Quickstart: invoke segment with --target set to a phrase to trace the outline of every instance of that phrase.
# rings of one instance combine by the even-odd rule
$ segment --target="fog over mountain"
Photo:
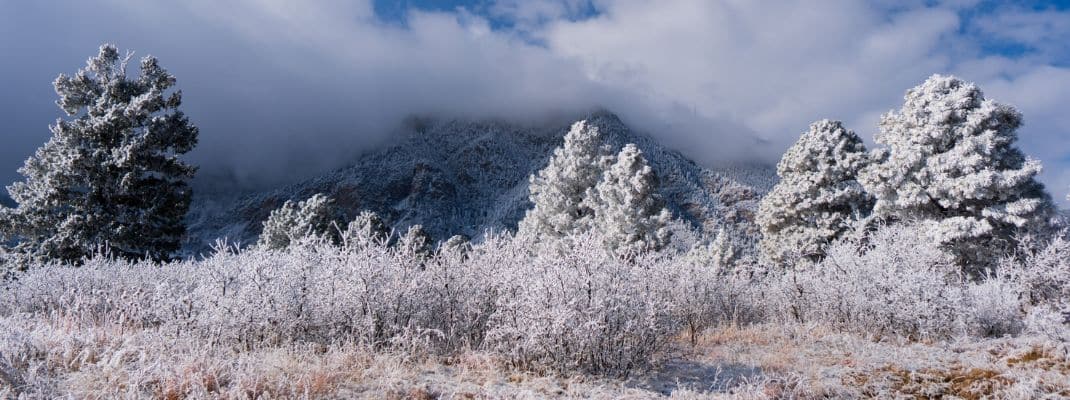
[[[0,63],[0,120],[4,121],[0,151],[0,182],[17,180],[16,169],[48,136],[47,124],[61,116],[49,83],[60,73],[74,73],[103,41],[157,57],[176,77],[185,95],[184,111],[202,128],[201,143],[190,158],[201,167],[201,181],[227,176],[240,185],[260,188],[296,182],[352,163],[359,154],[389,145],[408,116],[504,120],[532,125],[561,124],[599,107],[613,111],[628,124],[701,164],[711,166],[741,161],[773,163],[812,120],[837,118],[870,140],[881,113],[900,106],[903,92],[933,73],[952,73],[979,84],[989,97],[1020,107],[1026,119],[1021,142],[1024,150],[1047,165],[1043,178],[1056,199],[1063,199],[1070,184],[1070,117],[1062,109],[1070,100],[1067,11],[1054,6],[967,1],[911,2],[790,2],[773,8],[763,2],[518,0],[439,2],[336,1],[311,3],[289,0],[151,2],[112,0],[92,3],[44,0],[0,3],[0,52],[13,62]]]
[[[191,254],[203,253],[219,238],[226,238],[232,243],[254,243],[268,214],[289,200],[302,201],[318,193],[328,194],[348,221],[364,210],[376,211],[396,232],[404,232],[410,225],[421,224],[437,242],[459,233],[479,240],[488,231],[513,231],[530,206],[528,185],[530,175],[545,167],[554,149],[560,146],[569,124],[554,124],[535,127],[489,120],[412,118],[397,133],[399,140],[390,146],[361,155],[349,166],[280,188],[236,196],[225,190],[202,190],[196,198],[189,217],[190,235],[184,249]],[[599,129],[615,152],[627,143],[636,143],[659,178],[658,191],[666,199],[668,208],[687,228],[712,233],[726,228],[743,242],[757,240],[757,229],[754,219],[758,198],[776,182],[774,169],[755,165],[715,169],[703,168],[676,151],[666,148],[647,134],[630,129],[617,116],[604,110],[581,116]]]

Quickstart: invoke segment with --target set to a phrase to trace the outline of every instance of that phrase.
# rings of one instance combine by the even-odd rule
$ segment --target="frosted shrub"
[[[1061,300],[1070,299],[1070,240],[1060,236],[1054,238],[1046,244],[1035,248],[1026,245],[1020,246],[1020,255],[1016,257],[1009,257],[1004,259],[1000,267],[1001,272],[1007,275],[1016,282],[1022,298],[1027,305],[1052,304]]]
[[[782,318],[793,318],[801,322],[822,322],[841,329],[862,333],[928,338],[946,337],[963,332],[963,307],[967,298],[966,283],[955,268],[949,255],[917,233],[913,226],[888,226],[874,232],[865,246],[855,241],[841,241],[828,246],[826,259],[816,265],[783,274],[769,282],[774,313]]]
[[[980,282],[971,282],[967,287],[967,294],[968,302],[963,312],[970,335],[982,337],[995,337],[1016,334],[1022,331],[1025,325],[1017,290],[1014,282],[997,275],[993,275]]]
[[[877,228],[864,239],[844,239],[829,246],[826,260],[766,279],[763,290],[769,295],[770,315],[780,319],[822,323],[842,330],[879,336],[938,339],[956,336],[999,336],[1019,333],[1025,326],[1025,304],[1023,272],[1034,267],[1005,266],[979,279],[971,279],[962,273],[952,254],[920,232],[924,225],[891,225]],[[1043,262],[1034,261],[1034,265],[1043,267]]]
[[[604,255],[601,245],[602,238],[586,235],[573,241],[573,249],[560,257],[528,259],[520,268],[506,270],[505,282],[489,334],[491,347],[509,358],[514,365],[525,368],[602,373],[621,373],[647,366],[652,356],[666,345],[679,326],[673,317],[672,272],[655,265],[658,260],[655,255],[648,254],[627,262]]]
[[[697,264],[680,264],[672,254],[648,253],[626,263],[607,256],[598,237],[582,236],[569,240],[573,249],[563,254],[547,251],[557,244],[535,244],[496,233],[475,244],[460,244],[466,255],[460,258],[452,247],[417,258],[403,246],[334,244],[323,237],[309,237],[283,251],[255,247],[243,250],[220,246],[216,253],[202,260],[160,264],[117,261],[100,256],[88,260],[84,267],[52,266],[34,268],[3,284],[0,294],[0,316],[23,315],[44,318],[58,317],[71,323],[93,326],[109,323],[156,331],[171,338],[192,338],[221,348],[245,350],[305,343],[364,346],[417,356],[435,354],[449,355],[467,349],[487,349],[518,367],[537,370],[623,374],[647,366],[686,324],[696,332],[748,309],[740,294],[746,286],[733,280],[729,286],[716,270]]]
[[[710,259],[708,249],[700,246],[694,251],[676,258],[673,262],[672,281],[677,282],[673,287],[673,298],[677,307],[676,317],[693,345],[697,336],[707,329],[722,324],[747,324],[761,321],[764,315],[759,291],[753,289],[760,283],[751,272],[752,266],[740,263],[728,264],[717,264],[716,259]]]
[[[1013,283],[1016,295],[1021,302],[1020,307],[1026,310],[1027,314],[1025,323],[1031,332],[1040,333],[1065,342],[1070,340],[1070,242],[1063,236],[1057,236],[1044,246],[1020,246],[1022,255],[1005,258],[999,268],[1000,273]]]
[[[419,258],[403,247],[380,242],[335,244],[324,237],[309,237],[281,251],[256,247],[242,250],[222,246],[206,259],[162,264],[91,258],[81,267],[54,265],[33,268],[0,285],[0,321],[15,318],[40,319],[86,328],[109,326],[146,330],[165,339],[198,342],[222,352],[305,345],[351,346],[397,353],[406,357],[451,356],[470,349],[485,351],[515,367],[534,371],[623,375],[651,366],[681,334],[695,341],[705,329],[726,323],[745,324],[770,321],[815,323],[841,330],[874,335],[937,339],[961,334],[985,336],[1012,334],[1024,329],[1056,336],[1066,332],[1059,313],[1067,310],[1064,298],[1065,242],[1058,241],[1032,256],[1012,259],[987,280],[975,282],[964,279],[950,257],[907,226],[894,226],[874,231],[868,242],[842,241],[830,245],[827,258],[815,266],[767,271],[738,259],[727,267],[710,258],[665,251],[642,253],[625,260],[607,255],[596,232],[569,238],[565,253],[559,244],[493,233],[474,243],[444,246]]]

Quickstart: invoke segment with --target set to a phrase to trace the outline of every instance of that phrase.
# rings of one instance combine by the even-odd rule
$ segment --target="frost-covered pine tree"
[[[409,227],[405,234],[400,238],[397,244],[399,251],[406,255],[422,260],[431,255],[433,247],[433,240],[429,233],[424,229],[422,225],[417,224]]]
[[[325,238],[333,240],[337,229],[336,211],[333,205],[333,200],[324,194],[317,194],[301,202],[286,201],[279,209],[273,210],[263,224],[263,229],[258,240],[258,246],[276,250],[283,249],[306,238],[313,237]]]
[[[88,59],[87,66],[72,76],[62,74],[52,83],[59,98],[57,104],[71,119],[60,119],[50,127],[53,136],[30,157],[19,171],[26,179],[7,188],[17,207],[0,212],[1,233],[18,243],[12,252],[26,261],[54,260],[76,262],[98,250],[129,258],[168,259],[179,247],[186,230],[184,221],[191,199],[190,181],[196,168],[179,160],[179,156],[190,151],[197,144],[198,130],[179,109],[182,97],[180,91],[168,92],[175,84],[176,78],[160,66],[156,58],[148,56],[141,59],[138,77],[128,76],[127,65],[132,55],[121,56],[114,45],[102,45],[97,56]]]
[[[957,256],[959,262],[981,266],[993,262],[1000,252],[1014,245],[1014,234],[1020,230],[1043,232],[1047,230],[1053,211],[1053,204],[1043,186],[1035,179],[1041,170],[1040,162],[1028,158],[1014,145],[1022,117],[1013,107],[985,99],[981,90],[973,84],[951,76],[933,75],[922,84],[908,91],[902,109],[883,115],[876,141],[888,147],[874,152],[874,164],[860,175],[860,181],[876,198],[874,216],[892,220],[918,219],[928,226],[927,232]]]
[[[472,248],[471,239],[466,235],[458,234],[452,236],[440,245],[437,253],[460,260],[466,259],[468,254]]]
[[[538,238],[559,238],[588,230],[581,224],[592,215],[592,210],[582,203],[588,190],[594,187],[600,180],[604,171],[612,161],[612,151],[610,146],[606,144],[597,126],[589,124],[585,121],[580,121],[573,124],[564,139],[564,145],[556,150],[546,167],[530,178],[530,199],[534,207],[528,211],[519,225],[520,232]]]
[[[654,250],[658,250],[668,244],[670,237],[669,225],[671,216],[657,190],[658,179],[635,144],[626,144],[616,157],[616,162],[606,170],[600,182],[589,190],[581,206],[592,211],[591,216],[584,218],[590,221],[588,226],[602,236],[607,250],[616,255],[627,255]]]
[[[345,243],[351,246],[366,247],[372,245],[381,245],[386,243],[390,236],[390,232],[386,225],[376,213],[371,211],[362,211],[354,220],[349,223],[343,236]]]
[[[724,271],[730,268],[736,264],[740,255],[729,233],[724,228],[720,228],[715,237],[707,243],[697,243],[683,256],[688,260],[693,263],[709,267],[716,271]]]
[[[852,131],[845,129],[840,121],[822,120],[814,123],[784,155],[776,167],[780,180],[760,202],[757,220],[762,233],[760,248],[763,258],[777,265],[792,257],[804,257],[814,261],[822,258],[825,246],[848,231],[856,220],[868,214],[873,204],[872,197],[866,193],[857,180],[858,173],[867,165],[868,157],[862,139]]]

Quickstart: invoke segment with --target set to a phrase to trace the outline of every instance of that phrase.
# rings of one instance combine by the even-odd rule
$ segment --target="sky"
[[[1042,179],[1065,208],[1070,177],[1070,2],[911,1],[610,0],[481,0],[413,1],[191,0],[184,1],[100,0],[94,2],[50,0],[0,0],[0,184],[18,180],[17,169],[49,136],[48,125],[62,116],[51,83],[59,73],[74,74],[105,41],[141,55],[152,54],[175,76],[184,95],[183,110],[201,130],[200,145],[188,157],[206,177],[224,174],[250,185],[272,185],[314,175],[346,164],[360,153],[387,144],[401,121],[412,115],[502,119],[534,124],[576,118],[597,107],[612,110],[632,127],[649,133],[704,165],[753,160],[772,164],[815,119],[838,119],[864,137],[872,149],[880,115],[901,106],[903,93],[935,73],[952,74],[976,83],[989,98],[1017,107],[1025,115],[1019,143],[1023,150],[1046,165]]]

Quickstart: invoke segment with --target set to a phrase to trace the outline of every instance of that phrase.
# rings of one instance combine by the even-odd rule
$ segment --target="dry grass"
[[[1070,396],[1070,367],[1065,346],[1038,338],[1024,337],[975,341],[924,343],[901,341],[879,341],[835,332],[816,326],[726,326],[707,330],[692,347],[688,338],[680,337],[658,369],[623,381],[582,375],[543,375],[511,369],[490,353],[471,351],[448,357],[420,356],[372,350],[358,345],[294,345],[241,350],[206,343],[194,337],[169,336],[153,330],[133,329],[118,322],[93,325],[76,324],[66,318],[24,319],[14,316],[0,318],[0,332],[12,346],[4,348],[0,398],[144,398],[167,399],[205,398],[220,399],[340,398],[435,399],[553,398],[742,398],[746,399],[835,398],[1056,398]]]
[[[806,326],[784,327],[757,325],[745,328],[729,327],[710,330],[692,351],[692,358],[709,363],[717,362],[753,365],[771,376],[794,377],[793,385],[775,395],[784,397],[811,398],[826,397],[849,398],[950,398],[973,399],[996,398],[1070,398],[1070,360],[1066,346],[1041,337],[1027,337],[937,342],[874,340],[847,334],[835,333],[821,327]]]

